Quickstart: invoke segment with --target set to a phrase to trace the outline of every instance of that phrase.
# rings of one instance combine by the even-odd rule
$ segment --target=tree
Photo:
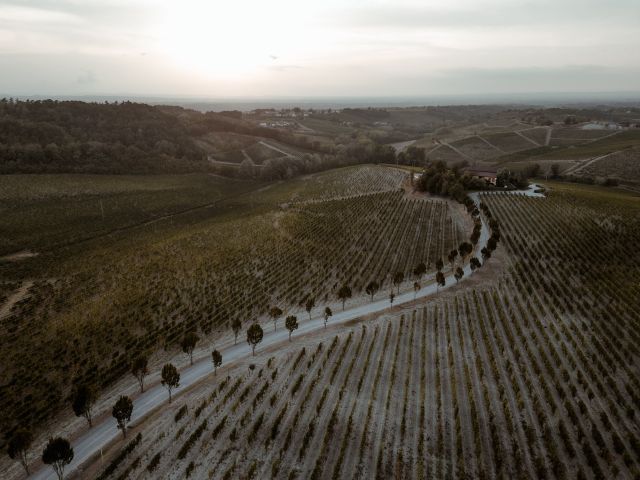
[[[131,372],[137,380],[140,386],[140,392],[143,393],[144,391],[144,378],[149,374],[148,367],[148,360],[145,356],[139,355],[133,361],[131,367]]]
[[[396,285],[397,289],[397,293],[399,293],[399,289],[400,285],[403,281],[404,279],[404,273],[399,271],[395,273],[393,277],[393,284]]]
[[[237,344],[237,339],[242,327],[241,321],[239,319],[235,319],[232,323],[231,326],[234,333],[235,340],[234,341],[234,345]]]
[[[263,336],[263,330],[258,323],[254,323],[248,328],[247,333],[247,343],[251,345],[253,354],[255,357],[255,349],[258,344],[262,342]]]
[[[437,259],[435,263],[436,269],[436,270],[441,271],[444,265],[444,263],[441,258]]]
[[[329,317],[333,316],[332,315],[332,310],[327,306],[324,311],[324,324],[325,328],[326,328]]]
[[[463,269],[461,267],[457,267],[457,268],[454,275],[456,282],[457,284],[462,277],[463,277],[464,273]]]
[[[75,392],[72,403],[73,410],[76,416],[84,416],[88,423],[90,429],[92,426],[92,411],[96,398],[95,389],[89,385],[80,385]]]
[[[454,268],[455,264],[455,260],[458,255],[458,251],[456,249],[452,249],[448,256],[448,260],[451,265],[452,271]]]
[[[161,384],[168,390],[169,396],[169,404],[172,400],[172,389],[179,387],[180,375],[176,368],[173,364],[169,363],[163,366],[161,373]]]
[[[27,452],[33,441],[33,435],[31,431],[25,428],[20,428],[15,431],[9,440],[7,452],[10,458],[14,460],[18,460],[22,465],[28,477],[30,473],[27,460]]]
[[[218,373],[217,372],[217,368],[221,365],[222,361],[222,356],[220,352],[218,350],[214,349],[212,352],[212,362],[214,366],[214,374]]]
[[[555,163],[553,163],[550,168],[552,176],[553,177],[557,177],[559,173],[560,168],[559,164]]]
[[[342,286],[338,292],[338,297],[342,302],[343,310],[343,312],[345,307],[345,303],[347,299],[351,298],[352,294],[351,288],[347,285],[346,284]]]
[[[195,332],[191,331],[186,334],[182,340],[181,345],[183,352],[189,355],[190,361],[190,365],[193,365],[193,352],[197,343],[199,338]]]
[[[286,318],[285,326],[289,331],[289,339],[291,342],[291,338],[292,332],[298,328],[297,317],[292,315],[291,315]]]
[[[392,292],[390,292],[389,298],[391,306],[392,306],[395,298],[395,294]]]
[[[55,472],[59,480],[63,480],[65,467],[70,464],[74,457],[74,452],[68,440],[60,437],[50,438],[42,453],[42,460],[44,464],[51,465]]]
[[[483,247],[481,251],[481,254],[484,262],[485,262],[491,257],[491,253],[487,247]]]
[[[461,243],[458,249],[459,254],[462,259],[463,265],[464,265],[467,254],[468,256],[473,250],[473,246],[468,242],[465,242]]]
[[[420,280],[424,274],[425,274],[427,269],[425,263],[423,262],[419,262],[416,266],[413,271],[413,274]]]
[[[436,276],[437,290],[438,290],[440,286],[445,286],[446,281],[445,278],[444,274],[440,271],[439,270],[436,274]]]
[[[497,240],[492,235],[487,242],[487,246],[486,247],[489,252],[490,252],[494,251],[497,247]]]
[[[416,298],[417,294],[421,287],[420,283],[416,281],[413,286],[414,288],[414,299]]]
[[[116,419],[117,423],[117,428],[122,430],[123,435],[126,439],[126,431],[127,423],[130,421],[133,408],[133,403],[131,399],[127,396],[121,395],[115,404],[112,409],[112,416]]]
[[[373,298],[375,294],[379,289],[379,283],[374,280],[373,280],[366,286],[365,291],[371,297],[371,301],[373,301]]]
[[[472,270],[472,271],[477,269],[481,267],[481,264],[477,257],[473,257],[470,261],[470,266]]]
[[[309,297],[306,302],[305,308],[309,316],[309,320],[311,320],[311,312],[312,310],[315,306],[315,301],[313,298]]]
[[[283,313],[283,312],[279,307],[275,306],[270,309],[269,314],[269,315],[272,319],[274,324],[274,331],[276,331],[277,325],[277,320]]]

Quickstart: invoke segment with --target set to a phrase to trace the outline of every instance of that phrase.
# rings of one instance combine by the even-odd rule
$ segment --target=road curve
[[[109,417],[78,436],[73,443],[74,459],[67,468],[67,475],[73,472],[122,434],[117,430],[115,419]],[[134,399],[134,407],[130,424],[138,423],[153,410],[168,401],[167,390],[159,384],[148,389]],[[382,299],[334,313],[329,321],[332,326],[346,323],[363,316],[384,311],[390,308],[388,297]],[[174,397],[212,373],[213,368],[210,356],[208,355],[203,358],[196,360],[193,365],[180,371],[180,387],[174,390]],[[242,340],[239,344],[220,349],[225,366],[238,360],[250,357],[252,353],[249,345]],[[410,291],[396,295],[394,302],[394,306],[411,302],[418,298],[426,297],[438,292],[438,287],[434,282],[421,288],[417,293]],[[288,331],[282,327],[281,330],[265,332],[262,343],[258,347],[258,352],[266,345],[272,346],[280,343],[288,342]],[[301,321],[295,335],[299,336],[324,329],[324,323],[321,315],[317,315],[310,321]],[[473,255],[481,260],[480,250],[486,245],[491,233],[485,221],[481,218],[482,222],[480,239]],[[42,466],[30,478],[41,480],[57,480],[53,470],[47,466]],[[509,192],[534,197],[544,197],[542,193],[536,193],[538,185],[531,185],[529,189]],[[446,286],[439,289],[445,289],[457,284],[451,272],[446,277]],[[463,281],[473,273],[468,261],[464,267]],[[474,192],[469,195],[479,205],[481,192]]]

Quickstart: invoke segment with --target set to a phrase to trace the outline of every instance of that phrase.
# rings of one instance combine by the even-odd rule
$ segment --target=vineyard
[[[603,188],[551,185],[551,194],[545,199],[503,194],[482,195],[482,200],[501,225],[504,272],[492,281],[464,286],[438,296],[432,301],[369,321],[336,335],[328,332],[273,357],[268,353],[255,358],[255,369],[247,370],[245,364],[223,371],[172,407],[175,415],[161,415],[140,427],[141,441],[109,468],[113,478],[148,478],[149,472],[161,472],[165,478],[416,478],[577,478],[582,479],[637,478],[640,474],[640,423],[636,414],[640,406],[640,252],[624,247],[636,244],[640,229],[640,199]]]
[[[454,219],[450,202],[407,197],[398,187],[406,174],[394,169],[379,167],[347,168],[341,180],[340,171],[281,184],[258,193],[226,200],[207,213],[213,217],[193,223],[177,223],[175,228],[160,224],[122,238],[89,243],[54,266],[45,258],[47,268],[2,323],[0,363],[4,366],[0,394],[4,429],[10,429],[15,423],[41,421],[63,406],[74,384],[97,382],[104,389],[127,372],[131,358],[140,352],[175,351],[186,332],[194,330],[202,337],[215,337],[230,330],[231,321],[238,319],[244,325],[266,316],[272,304],[294,312],[309,298],[314,298],[318,309],[328,304],[337,309],[337,291],[346,283],[353,291],[353,302],[366,301],[364,286],[375,278],[383,289],[392,289],[391,276],[400,271],[408,281],[417,263],[424,262],[432,270],[435,263],[468,237],[464,223]],[[317,201],[332,194],[338,199]]]
[[[580,174],[596,177],[613,177],[628,182],[640,183],[640,148],[630,148],[606,156],[586,165],[580,170]]]

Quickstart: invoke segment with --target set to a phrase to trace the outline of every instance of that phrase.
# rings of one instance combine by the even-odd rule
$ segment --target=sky
[[[304,0],[0,0],[0,94],[25,95],[130,95],[214,98],[325,97],[394,97],[452,95],[489,95],[534,92],[640,92],[640,0],[316,0],[312,2]]]

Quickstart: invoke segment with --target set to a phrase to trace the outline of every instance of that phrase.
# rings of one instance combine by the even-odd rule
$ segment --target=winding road
[[[113,418],[109,417],[81,434],[73,441],[74,459],[66,469],[67,475],[77,470],[80,466],[99,454],[102,450],[121,435]],[[165,388],[158,384],[148,388],[144,393],[133,398],[134,408],[130,425],[139,423],[154,410],[168,401],[168,395]],[[346,323],[363,316],[386,311],[390,308],[389,298],[385,298],[334,313],[328,323],[333,326]],[[180,387],[174,390],[174,397],[202,380],[213,372],[210,354],[195,360],[193,365],[180,371]],[[251,347],[242,341],[235,345],[230,345],[220,349],[225,367],[236,361],[251,357]],[[417,293],[412,290],[395,296],[394,307],[437,293],[439,289],[435,283],[431,283],[421,288]],[[267,345],[272,346],[289,341],[288,332],[285,328],[275,331],[265,331],[262,343],[257,347],[257,353]],[[301,321],[294,335],[298,337],[318,331],[324,328],[322,315],[316,315],[310,320]],[[490,235],[487,223],[482,219],[481,234],[474,255],[481,260],[480,251],[486,245]],[[41,480],[55,480],[56,476],[51,468],[40,464],[38,469],[30,478]],[[513,191],[511,193],[543,198],[543,194],[534,192],[540,187],[532,184],[527,190]],[[450,273],[446,277],[446,285],[443,289],[456,285],[455,277]],[[471,275],[472,271],[467,260],[464,271],[463,281]],[[469,195],[478,205],[480,200],[480,192],[474,192]]]

